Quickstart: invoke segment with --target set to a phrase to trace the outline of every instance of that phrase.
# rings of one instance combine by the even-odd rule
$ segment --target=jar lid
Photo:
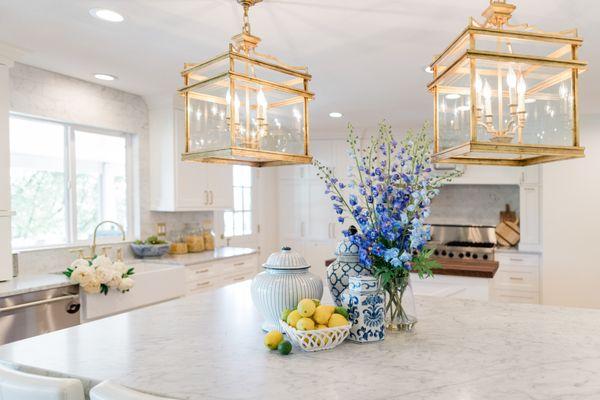
[[[336,248],[335,253],[336,256],[359,256],[359,246],[356,244],[351,242],[350,238],[347,237],[340,241]]]
[[[263,265],[263,267],[267,269],[288,270],[308,269],[310,266],[306,261],[299,253],[294,251],[289,247],[286,246],[281,249],[281,251],[277,252],[271,254]]]

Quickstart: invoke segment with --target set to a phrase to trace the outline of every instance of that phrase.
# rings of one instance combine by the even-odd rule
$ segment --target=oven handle
[[[0,312],[5,312],[12,311],[33,306],[52,303],[65,300],[78,298],[80,295],[64,295],[66,296],[61,296],[37,301],[26,303],[0,308]]]

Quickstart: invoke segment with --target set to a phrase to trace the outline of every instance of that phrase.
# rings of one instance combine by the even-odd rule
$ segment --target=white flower
[[[92,276],[86,283],[81,285],[81,286],[86,293],[92,294],[99,293],[100,291],[100,286],[101,284],[99,280],[94,276]]]
[[[103,255],[99,255],[92,261],[92,265],[95,267],[107,266],[108,267],[112,266],[112,262],[109,257]]]
[[[121,276],[126,273],[129,268],[121,261],[117,261],[112,265],[113,270],[119,274],[119,276]]]
[[[90,265],[88,260],[82,259],[83,258],[78,258],[71,263],[70,267],[74,269],[75,269],[82,266],[86,267]]]
[[[107,284],[110,288],[117,289],[121,283],[122,279],[121,275],[115,274],[114,273],[113,277]]]
[[[117,272],[111,267],[105,266],[100,266],[95,270],[96,277],[99,281],[100,283],[105,284],[106,284],[111,281]]]
[[[82,285],[86,284],[89,280],[95,276],[95,269],[88,265],[81,265],[74,270],[71,274],[70,281],[73,283],[78,283]]]
[[[134,283],[133,279],[131,278],[122,278],[121,282],[118,287],[118,291],[119,290],[123,292],[130,290],[133,287]]]

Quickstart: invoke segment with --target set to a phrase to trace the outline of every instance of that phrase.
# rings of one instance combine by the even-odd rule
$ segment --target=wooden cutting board
[[[520,230],[517,219],[517,222],[507,221],[501,221],[496,227],[496,235],[497,241],[499,245],[504,247],[515,246],[519,243],[520,237]]]
[[[514,223],[518,223],[518,219],[515,211],[511,211],[509,203],[505,205],[505,210],[500,212],[500,222],[509,221]]]

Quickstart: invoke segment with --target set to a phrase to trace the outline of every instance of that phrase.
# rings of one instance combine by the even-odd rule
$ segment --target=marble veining
[[[262,343],[261,320],[250,300],[250,283],[246,282],[54,332],[0,347],[0,360],[26,370],[33,368],[51,375],[84,377],[90,385],[109,378],[136,389],[183,399],[304,399],[318,394],[319,398],[353,400],[406,399],[451,400],[599,399],[600,392],[600,310],[594,310],[519,304],[488,303],[457,299],[417,298],[419,322],[412,334],[389,334],[382,342],[361,345],[346,342],[331,351],[304,353],[295,348],[288,358],[266,350]]]
[[[67,277],[61,274],[56,274],[51,273],[47,274],[43,274],[27,276],[17,277],[9,281],[4,282],[0,282],[0,297],[3,297],[41,290],[63,287],[72,285],[69,281]]]

